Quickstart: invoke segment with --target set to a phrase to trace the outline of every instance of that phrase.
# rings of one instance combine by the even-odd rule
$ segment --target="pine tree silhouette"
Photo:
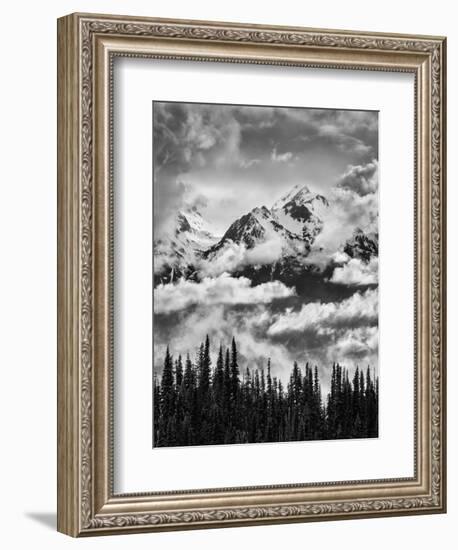
[[[271,359],[267,360],[266,371],[261,367],[241,369],[236,341],[234,337],[226,349],[220,344],[214,369],[212,369],[210,340],[208,334],[197,350],[196,358],[193,363],[188,353],[184,365],[181,355],[174,362],[170,349],[166,349],[161,377],[153,375],[153,445],[158,447],[239,443],[279,442],[283,441],[337,439],[378,437],[378,406],[379,380],[367,365],[366,374],[357,366],[351,378],[350,372],[338,363],[333,364],[330,373],[329,390],[326,396],[322,396],[322,384],[317,364],[313,367],[308,363],[301,369],[297,362],[293,364],[286,390],[280,380],[272,376]]]

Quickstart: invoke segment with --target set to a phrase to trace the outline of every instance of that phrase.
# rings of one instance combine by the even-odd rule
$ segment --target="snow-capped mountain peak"
[[[272,206],[272,211],[279,210],[292,203],[302,206],[307,205],[313,205],[316,203],[320,203],[325,206],[328,206],[328,200],[322,195],[314,193],[307,185],[296,184],[290,191],[275,202]]]
[[[316,236],[321,230],[324,211],[329,205],[327,199],[322,195],[313,192],[305,185],[296,185],[292,190],[274,203],[272,210],[278,221],[283,226],[298,237],[311,244]]]
[[[176,216],[174,232],[169,236],[165,236],[154,241],[154,271],[159,282],[171,282],[181,276],[189,277],[193,275],[195,267],[203,252],[218,242],[219,237],[214,234],[210,226],[196,207],[187,208],[179,210]]]
[[[187,230],[200,231],[211,233],[211,229],[208,223],[202,216],[199,210],[195,206],[194,207],[181,209],[178,213],[177,217],[178,221],[177,228],[179,227],[180,222],[186,220],[188,226]]]
[[[211,228],[207,221],[202,216],[200,212],[195,207],[188,209],[178,211],[175,233],[175,235],[178,239],[181,235],[185,234],[188,239],[194,243],[194,249],[203,251],[217,241],[217,237],[213,233]]]
[[[286,194],[279,198],[272,206],[272,210],[280,209],[281,208],[299,194],[305,196],[310,195],[310,190],[306,185],[296,184],[293,188],[289,190]]]
[[[378,257],[379,239],[378,231],[364,231],[360,228],[356,228],[351,238],[344,243],[343,251],[352,258],[360,259],[368,263],[373,256]]]
[[[174,227],[170,234],[154,240],[154,284],[172,283],[181,278],[198,281],[210,274],[217,274],[227,271],[234,277],[242,276],[247,277],[255,284],[276,280],[304,289],[311,283],[325,280],[334,266],[332,252],[324,263],[310,253],[320,244],[316,240],[329,216],[329,203],[325,196],[314,192],[307,185],[296,185],[269,208],[261,205],[241,213],[229,226],[221,237],[217,236],[198,208],[185,206],[177,212]],[[336,252],[345,253],[345,257],[356,258],[368,263],[372,257],[378,255],[378,235],[376,230],[356,229],[351,238],[345,241]]]
[[[242,243],[251,248],[263,240],[268,233],[272,232],[275,224],[277,223],[275,218],[267,207],[261,206],[253,209],[248,213],[243,215],[232,223],[223,236],[218,244],[211,251],[215,251],[223,247],[226,242],[231,241],[238,244]]]
[[[269,209],[265,206],[264,205],[260,207],[255,207],[251,212],[252,215],[263,218],[269,217],[270,213]]]

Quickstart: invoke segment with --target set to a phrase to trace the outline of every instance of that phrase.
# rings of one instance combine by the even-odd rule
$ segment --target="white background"
[[[322,481],[413,477],[413,209],[414,79],[412,74],[398,73],[327,70],[211,63],[190,63],[123,58],[115,62],[114,87],[115,91],[114,154],[116,288],[115,293],[115,493],[303,483]],[[380,216],[380,286],[379,290],[380,334],[380,437],[375,439],[257,445],[206,446],[186,448],[151,449],[152,281],[152,245],[151,100],[165,98],[172,101],[191,101],[379,110]]]
[[[26,2],[19,0],[7,4],[2,13],[2,84],[0,88],[1,168],[0,230],[2,249],[2,268],[0,272],[1,363],[0,402],[1,434],[1,539],[3,547],[57,549],[73,547],[98,548],[200,548],[225,548],[257,546],[272,549],[287,545],[328,548],[375,549],[395,548],[406,542],[411,549],[453,548],[458,517],[457,478],[458,440],[458,401],[452,392],[458,386],[456,333],[458,326],[456,314],[458,269],[458,218],[450,215],[449,228],[449,386],[450,396],[448,429],[449,467],[449,513],[445,515],[288,525],[149,535],[73,540],[55,532],[56,408],[56,300],[55,296],[56,264],[56,153],[55,18],[74,11],[88,11],[279,24],[449,35],[448,95],[449,99],[449,209],[452,214],[458,201],[456,151],[458,147],[457,115],[458,78],[456,17],[450,0],[404,2],[389,0],[371,5],[364,1],[328,1],[300,3],[291,0],[275,3],[235,0],[225,3],[202,1],[170,0],[164,4],[137,0],[126,2],[111,0]]]

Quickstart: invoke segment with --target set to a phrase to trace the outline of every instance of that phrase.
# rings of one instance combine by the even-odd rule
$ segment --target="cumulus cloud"
[[[362,196],[352,190],[336,187],[328,194],[329,208],[325,209],[321,215],[323,223],[322,231],[317,235],[307,261],[325,267],[329,261],[346,242],[353,237],[356,228],[368,233],[378,233],[378,198],[376,193],[372,193]]]
[[[339,327],[361,325],[378,322],[378,292],[370,289],[363,293],[357,292],[347,299],[340,302],[332,302],[328,303],[314,302],[303,305],[299,311],[294,311],[287,309],[285,313],[278,315],[274,322],[268,329],[268,333],[273,336],[286,333],[291,333],[312,330],[325,334]]]
[[[248,159],[243,159],[243,157],[240,161],[240,167],[245,168],[250,168],[254,166],[259,165],[261,162],[261,160],[256,158]]]
[[[374,160],[364,165],[350,165],[345,173],[340,178],[337,184],[337,187],[354,191],[357,195],[364,196],[376,192],[378,187],[378,164],[377,160]]]
[[[341,251],[336,251],[331,257],[331,258],[334,262],[338,264],[342,264],[347,263],[350,259],[350,258],[345,252]]]
[[[246,250],[245,262],[249,265],[263,265],[275,262],[279,259],[282,253],[284,243],[278,235],[273,234],[264,241],[258,244],[254,247]]]
[[[243,277],[234,278],[225,273],[215,278],[204,277],[199,283],[182,279],[177,283],[161,284],[154,289],[154,313],[168,313],[183,310],[190,306],[200,304],[207,306],[222,304],[248,304],[267,303],[279,298],[286,298],[295,294],[294,289],[287,287],[279,281],[273,281],[252,287],[249,279]]]
[[[378,337],[379,339],[378,327],[374,326],[370,327],[360,327],[353,329],[348,329],[338,336],[332,348],[332,352],[336,358],[340,361],[347,359],[357,363],[363,360],[374,363],[373,357],[378,351]]]
[[[277,152],[277,148],[275,147],[272,151],[271,156],[271,160],[275,162],[286,162],[290,161],[293,157],[293,153],[289,151],[280,154]]]
[[[267,359],[271,358],[272,374],[286,383],[294,360],[303,368],[306,362],[317,365],[323,375],[323,385],[325,390],[328,383],[333,362],[337,362],[350,369],[364,365],[377,369],[378,361],[378,330],[376,313],[358,307],[358,300],[343,305],[321,304],[319,320],[308,310],[310,317],[299,325],[296,311],[280,309],[280,314],[274,302],[239,305],[235,306],[231,304],[199,305],[183,312],[174,312],[156,318],[154,360],[156,368],[161,371],[167,343],[175,355],[190,353],[192,358],[207,334],[210,338],[212,358],[214,365],[219,344],[228,345],[233,337],[237,340],[241,370],[266,367]],[[366,301],[376,303],[375,295],[367,294]],[[284,316],[289,317],[289,327],[284,322]],[[299,300],[295,296],[290,300]]]
[[[328,196],[330,206],[321,213],[323,228],[315,241],[308,260],[324,266],[347,240],[353,237],[356,228],[368,233],[378,233],[378,214],[379,204],[377,191],[378,187],[378,162],[374,160],[364,166],[351,166],[339,177],[335,186],[331,190]]]
[[[350,259],[346,264],[335,268],[329,282],[350,285],[370,285],[378,283],[378,258],[372,257],[368,264],[359,259],[355,258]]]
[[[199,269],[201,273],[208,277],[216,277],[226,272],[234,272],[239,267],[245,265],[245,261],[247,250],[245,244],[237,244],[232,241],[228,241],[223,248],[218,251],[212,258],[206,259],[202,259],[199,264]]]
[[[188,353],[193,357],[200,343],[208,333],[210,339],[212,360],[216,364],[216,355],[220,344],[229,345],[233,336],[237,342],[241,372],[247,368],[265,368],[270,357],[272,365],[272,373],[286,381],[293,363],[296,358],[287,342],[276,342],[273,346],[266,333],[266,329],[271,321],[271,316],[269,304],[251,304],[235,307],[227,305],[199,306],[188,311],[186,315],[182,315],[174,320],[174,329],[165,336],[154,338],[154,354],[155,368],[161,371],[166,347],[168,343],[173,353],[184,356]]]
[[[341,365],[351,368],[364,364],[377,369],[378,365],[378,298],[376,290],[369,290],[363,293],[357,292],[347,299],[340,302],[321,303],[317,302],[305,304],[298,311],[288,307],[280,313],[272,315],[266,328],[266,335],[270,340],[272,346],[285,345],[300,364],[306,361],[318,365],[327,380],[333,363],[338,361]]]
[[[218,276],[225,272],[233,272],[247,266],[260,266],[273,263],[281,257],[285,243],[281,236],[272,229],[266,228],[264,239],[253,247],[249,248],[243,243],[235,243],[231,240],[227,241],[224,246],[208,259],[202,259],[199,263],[199,269],[205,276]],[[298,244],[297,252],[303,252],[302,245]]]

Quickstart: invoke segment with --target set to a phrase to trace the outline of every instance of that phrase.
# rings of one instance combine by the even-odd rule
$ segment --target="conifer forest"
[[[189,355],[174,357],[167,347],[161,376],[153,375],[153,447],[159,447],[323,440],[378,437],[378,378],[368,366],[362,369],[357,367],[351,372],[336,362],[331,366],[327,394],[322,392],[322,381],[318,367],[307,363],[302,368],[294,361],[287,384],[282,383],[279,377],[271,375],[270,359],[264,368],[251,369],[240,362],[235,338],[229,347],[219,346],[216,363],[212,365],[209,336],[199,347],[194,361]]]

